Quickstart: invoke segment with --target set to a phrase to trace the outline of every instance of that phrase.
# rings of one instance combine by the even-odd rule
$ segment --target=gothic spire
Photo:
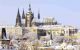
[[[16,20],[16,26],[21,26],[21,18],[19,10],[19,7],[18,10]]]
[[[40,12],[38,10],[38,19],[40,19]]]
[[[22,19],[25,19],[25,15],[24,10],[23,8]]]

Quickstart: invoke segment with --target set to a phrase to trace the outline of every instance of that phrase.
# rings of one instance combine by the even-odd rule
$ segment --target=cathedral
[[[21,17],[20,13],[18,8],[18,10],[16,18],[16,22],[15,27],[21,27],[22,29],[22,35],[24,35],[31,32],[34,33],[38,34],[38,37],[39,39],[40,37],[39,36],[42,35],[44,35],[42,36],[47,35],[45,33],[47,32],[43,29],[39,29],[40,26],[51,25],[58,25],[57,20],[56,22],[54,18],[49,18],[51,17],[47,18],[44,18],[43,21],[40,21],[40,12],[38,12],[37,19],[35,18],[34,14],[31,9],[31,5],[29,4],[28,12],[25,14],[24,9]],[[41,33],[42,33],[43,34],[41,34]]]
[[[31,5],[29,4],[28,12],[25,15],[24,10],[23,10],[22,16],[20,15],[19,8],[17,13],[17,17],[16,17],[16,25],[15,25],[17,28],[19,25],[20,27],[32,27],[32,26],[49,25],[51,24],[51,25],[57,24],[56,20],[55,22],[51,21],[50,20],[54,20],[54,19],[50,19],[50,20],[45,19],[45,22],[41,22],[39,20],[40,19],[40,13],[38,12],[38,16],[37,16],[37,19],[35,19],[35,17],[34,17],[34,13],[31,11]],[[46,20],[48,21],[46,22]],[[37,20],[37,21],[36,21]]]

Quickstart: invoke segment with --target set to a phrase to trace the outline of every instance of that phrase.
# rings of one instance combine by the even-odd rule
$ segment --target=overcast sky
[[[6,25],[15,25],[15,21],[17,13],[18,7],[20,10],[21,15],[22,13],[23,8],[25,10],[25,14],[28,10],[28,8],[29,2],[31,4],[32,10],[34,13],[36,18],[37,17],[38,9],[40,11],[41,17],[42,18],[50,16],[50,17],[54,17],[58,22],[63,24],[66,25],[72,25],[80,28],[80,0],[0,0],[0,26],[1,24]]]

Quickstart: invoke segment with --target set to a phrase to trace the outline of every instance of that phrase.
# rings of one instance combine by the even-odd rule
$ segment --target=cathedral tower
[[[24,10],[23,8],[22,19],[25,19],[25,15]]]
[[[32,21],[34,17],[34,15],[31,10],[31,5],[29,3],[29,7],[27,15],[26,13],[25,22],[25,27],[31,27],[32,25]]]
[[[16,26],[15,24],[16,27],[19,26],[21,27],[22,26],[21,22],[21,18],[20,13],[18,8],[18,10],[16,18]]]
[[[22,19],[22,27],[25,27],[25,15],[24,10],[23,8]]]

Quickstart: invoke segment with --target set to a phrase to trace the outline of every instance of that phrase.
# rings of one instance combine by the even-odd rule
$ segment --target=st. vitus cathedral
[[[28,12],[25,14],[24,9],[21,17],[20,13],[18,8],[18,10],[16,20],[16,25],[14,26],[19,27],[17,26],[24,27],[32,27],[33,25],[37,26],[42,25],[49,25],[47,24],[51,25],[49,24],[53,25],[58,23],[56,22],[52,23],[54,22],[46,22],[48,23],[44,22],[40,22],[40,20],[38,23],[38,21],[34,21],[34,14],[31,9],[31,5],[29,4]],[[38,12],[37,18],[39,21],[40,18],[40,13]]]

